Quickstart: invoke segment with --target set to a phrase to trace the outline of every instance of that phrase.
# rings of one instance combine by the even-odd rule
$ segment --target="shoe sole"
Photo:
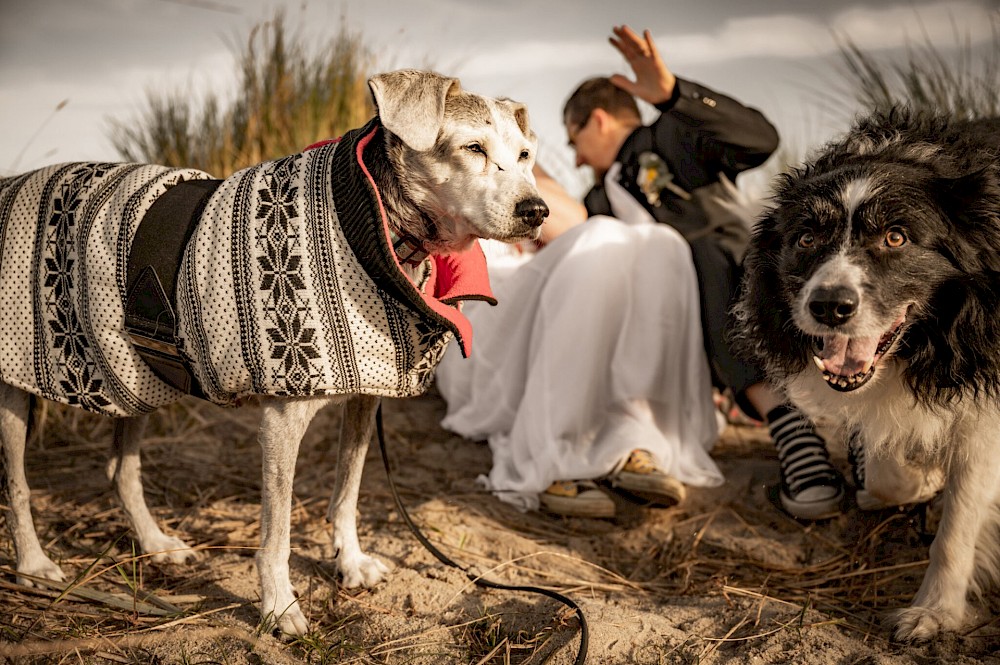
[[[895,507],[873,496],[865,490],[857,490],[855,496],[856,502],[860,510],[865,511],[877,511]]]
[[[622,471],[609,478],[608,482],[612,488],[626,491],[654,504],[661,506],[668,507],[678,504],[686,498],[686,490],[683,484],[676,481],[672,483],[665,483],[662,477],[658,477],[654,475]]]
[[[562,516],[592,518],[614,518],[616,511],[615,504],[611,499],[598,490],[590,490],[590,492],[598,492],[603,499],[585,497],[588,492],[572,497],[566,497],[544,493],[540,497],[541,507],[547,512]]]
[[[827,500],[806,503],[794,501],[783,492],[779,490],[779,497],[784,510],[794,518],[806,520],[820,520],[834,518],[842,513],[841,506],[844,495],[843,488],[836,495]]]

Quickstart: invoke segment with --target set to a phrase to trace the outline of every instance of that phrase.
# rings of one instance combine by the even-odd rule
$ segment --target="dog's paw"
[[[262,606],[262,624],[266,631],[280,631],[281,635],[292,637],[306,635],[309,631],[309,624],[297,601],[297,599],[279,608],[272,608],[267,610]]]
[[[144,553],[149,554],[152,561],[159,564],[184,564],[197,561],[199,554],[179,538],[168,536],[162,533],[161,536],[154,539],[150,539],[142,542],[141,547]]]
[[[961,626],[962,621],[939,609],[919,606],[915,606],[899,611],[896,615],[894,638],[902,642],[925,642],[935,637],[942,632],[956,630]]]
[[[337,560],[337,567],[342,579],[343,588],[371,587],[380,582],[391,569],[380,560],[373,557],[360,553],[353,557],[347,557],[342,554]]]
[[[66,581],[66,577],[61,568],[45,555],[40,555],[29,561],[25,561],[18,564],[16,568],[16,583],[30,587],[34,587],[38,585],[38,581],[30,578],[40,578],[58,583],[62,583]]]

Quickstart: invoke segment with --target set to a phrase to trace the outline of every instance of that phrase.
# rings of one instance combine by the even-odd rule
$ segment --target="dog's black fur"
[[[947,486],[942,523],[931,553],[931,564],[912,607],[900,613],[896,635],[905,639],[927,639],[943,629],[956,629],[968,620],[965,596],[997,581],[1000,541],[998,537],[1000,452],[994,440],[1000,424],[1000,119],[964,120],[895,108],[862,118],[845,137],[826,146],[811,162],[778,178],[772,205],[757,223],[746,259],[743,292],[735,310],[734,342],[741,351],[764,366],[770,378],[814,418],[826,418],[845,430],[857,431],[871,456],[902,471],[894,477],[924,482],[936,468]],[[877,482],[866,488],[890,502],[906,498],[905,488]]]
[[[843,210],[831,205],[830,198],[851,179],[868,176],[885,185],[884,193],[867,201],[850,221],[858,252],[867,256],[869,293],[880,299],[912,298],[920,310],[909,318],[893,355],[906,363],[904,375],[915,396],[927,405],[945,404],[970,392],[994,399],[1000,394],[1000,242],[1000,119],[956,122],[946,117],[916,114],[897,108],[862,119],[843,140],[830,144],[816,160],[781,176],[774,197],[774,206],[756,226],[744,265],[746,275],[737,336],[742,350],[764,364],[770,376],[780,380],[809,368],[815,340],[792,324],[790,303],[811,272],[836,248],[829,244],[807,252],[797,247],[798,236],[807,228],[821,237],[839,237],[848,221]],[[877,246],[881,233],[896,223],[910,231],[907,252],[883,252]]]

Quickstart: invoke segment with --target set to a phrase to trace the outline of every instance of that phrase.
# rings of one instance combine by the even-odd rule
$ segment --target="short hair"
[[[608,77],[595,77],[582,82],[566,101],[563,111],[563,119],[566,127],[583,125],[595,109],[600,108],[623,121],[641,121],[640,111],[633,96],[612,83]]]

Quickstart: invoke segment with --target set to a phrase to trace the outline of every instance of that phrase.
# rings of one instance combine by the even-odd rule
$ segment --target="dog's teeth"
[[[812,357],[814,362],[820,371],[825,372],[826,368],[824,362],[817,356],[815,355]]]
[[[874,360],[872,359],[868,359],[870,360],[866,360],[865,364],[861,373],[866,374],[870,371],[874,364]]]

